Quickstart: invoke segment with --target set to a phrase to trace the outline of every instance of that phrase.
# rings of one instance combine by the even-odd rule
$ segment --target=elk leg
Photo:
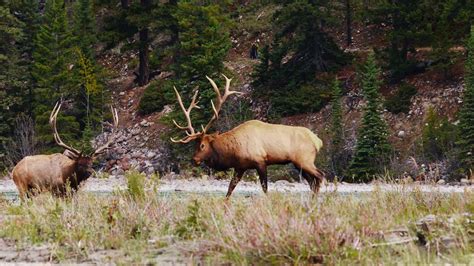
[[[265,193],[267,193],[268,187],[267,171],[267,167],[264,165],[262,166],[258,166],[257,171],[258,172],[261,185],[264,192]]]
[[[23,201],[27,199],[28,198],[28,194],[27,189],[21,186],[19,186],[18,189],[19,193],[19,197],[21,201]]]
[[[313,165],[314,166],[302,167],[303,173],[303,175],[308,182],[313,193],[318,193],[320,188],[320,186],[324,178],[324,174]]]
[[[238,183],[241,179],[245,171],[246,170],[236,169],[235,168],[235,173],[229,185],[228,190],[226,197],[227,198],[229,198],[234,190]]]

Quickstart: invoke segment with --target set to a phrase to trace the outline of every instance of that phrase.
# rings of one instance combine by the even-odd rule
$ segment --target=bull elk
[[[106,143],[98,148],[91,155],[85,155],[80,151],[72,147],[65,144],[61,139],[58,133],[56,123],[57,117],[62,104],[58,102],[51,113],[49,123],[52,128],[54,139],[57,145],[67,150],[68,156],[58,153],[47,155],[40,155],[28,156],[22,159],[14,168],[12,172],[13,178],[19,192],[20,198],[24,199],[27,195],[28,196],[45,191],[49,191],[57,196],[64,196],[67,190],[68,183],[72,191],[76,191],[81,183],[91,176],[93,172],[92,164],[96,157],[108,149],[112,142],[115,131],[118,125],[118,116],[116,108],[111,108],[113,115],[113,126],[112,133]]]
[[[186,132],[186,136],[178,140],[171,138],[173,143],[188,143],[193,140],[197,140],[196,150],[193,156],[194,163],[198,165],[203,162],[208,166],[219,171],[225,171],[234,167],[235,173],[229,185],[226,198],[229,198],[246,170],[251,169],[257,170],[263,191],[267,192],[267,165],[293,163],[301,172],[303,176],[308,182],[312,191],[317,193],[325,175],[314,166],[315,157],[323,145],[321,140],[307,128],[266,123],[256,120],[250,120],[224,133],[207,133],[218,117],[223,104],[229,96],[240,92],[229,90],[231,79],[224,76],[226,83],[223,96],[213,80],[207,77],[217,96],[215,105],[211,99],[211,104],[214,114],[206,126],[202,126],[202,131],[196,131],[193,127],[190,115],[192,109],[199,108],[197,99],[198,91],[194,93],[189,107],[185,108],[181,96],[175,87],[174,90],[179,104],[186,118],[187,126],[182,126],[173,120],[175,126]]]

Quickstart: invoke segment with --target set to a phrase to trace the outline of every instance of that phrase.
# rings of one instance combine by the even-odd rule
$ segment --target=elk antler
[[[176,88],[175,86],[174,90],[180,106],[184,114],[187,121],[187,127],[181,126],[174,120],[173,121],[176,127],[180,129],[185,130],[187,136],[179,140],[175,140],[174,138],[171,138],[171,141],[175,143],[187,143],[195,139],[203,133],[200,132],[196,132],[192,125],[192,123],[190,115],[192,109],[195,108],[199,109],[201,108],[197,105],[199,101],[196,101],[198,93],[198,91],[196,91],[188,108],[186,109],[182,101],[182,99],[179,93]]]
[[[67,145],[62,141],[58,133],[56,124],[57,118],[57,116],[60,110],[62,104],[63,103],[58,101],[55,106],[50,116],[49,123],[53,130],[53,134],[55,142],[61,147],[71,152],[76,156],[78,156],[82,153],[78,150],[73,148]]]
[[[179,140],[175,140],[174,138],[171,138],[171,141],[175,143],[187,143],[193,140],[206,133],[212,125],[212,124],[218,117],[223,104],[228,97],[233,94],[241,94],[241,92],[229,90],[231,80],[224,75],[223,76],[226,80],[226,84],[223,96],[216,84],[212,79],[207,76],[206,77],[210,82],[213,88],[217,95],[217,102],[216,106],[211,99],[211,103],[214,114],[213,116],[206,126],[207,127],[202,126],[202,132],[196,132],[193,127],[191,122],[190,113],[193,108],[200,108],[197,103],[196,99],[199,91],[196,91],[192,99],[190,106],[186,109],[183,104],[182,99],[176,88],[174,88],[179,104],[181,108],[185,115],[188,124],[187,127],[181,126],[173,119],[173,122],[179,129],[186,130],[187,136]]]
[[[217,103],[215,106],[213,101],[211,99],[211,103],[214,113],[214,114],[210,121],[208,123],[203,129],[203,133],[206,133],[208,129],[209,130],[213,123],[217,120],[218,116],[223,104],[230,95],[235,94],[242,94],[242,92],[235,91],[231,91],[229,90],[231,81],[233,79],[230,79],[224,75],[221,75],[225,78],[226,82],[225,88],[224,95],[221,95],[220,91],[216,84],[212,79],[207,76],[206,77],[210,82],[213,88],[217,95]]]
[[[118,126],[118,113],[116,108],[113,108],[111,105],[111,110],[113,117],[113,126],[111,134],[108,138],[108,141],[103,145],[96,149],[92,156],[93,157],[98,155],[102,153],[109,148],[110,145],[114,139],[115,134]]]

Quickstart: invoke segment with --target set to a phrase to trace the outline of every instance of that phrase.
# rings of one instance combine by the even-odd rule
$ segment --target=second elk
[[[182,126],[173,120],[174,124],[180,129],[185,130],[186,134],[184,138],[177,140],[173,138],[171,140],[176,143],[188,143],[193,140],[197,141],[196,149],[193,158],[194,163],[198,165],[202,163],[218,171],[225,171],[231,168],[235,168],[235,174],[230,183],[226,197],[230,197],[234,189],[242,177],[246,170],[253,169],[257,170],[263,191],[267,192],[267,165],[293,163],[296,168],[300,170],[303,176],[308,182],[312,191],[317,194],[325,175],[315,167],[314,162],[317,154],[323,146],[321,139],[311,132],[308,128],[267,123],[256,120],[247,121],[225,133],[207,133],[213,124],[218,118],[223,104],[229,96],[240,92],[229,90],[231,79],[224,76],[226,83],[223,95],[213,80],[207,77],[217,95],[215,103],[211,101],[212,108],[214,114],[206,126],[202,126],[202,131],[196,131],[192,124],[190,113],[194,108],[198,108],[197,91],[193,95],[190,106],[186,108],[178,91],[174,88],[178,102],[185,116],[187,122],[187,126]]]
[[[86,154],[64,143],[61,139],[58,133],[56,124],[57,116],[62,105],[58,102],[51,113],[49,122],[53,131],[54,139],[57,145],[65,149],[68,156],[58,153],[47,155],[40,155],[28,156],[22,159],[14,168],[12,172],[13,178],[22,199],[28,196],[42,192],[48,191],[57,196],[66,196],[68,184],[72,191],[76,191],[81,183],[87,179],[92,175],[93,171],[92,165],[94,160],[101,154],[106,151],[112,142],[115,131],[118,125],[118,117],[117,110],[112,107],[113,119],[113,126],[112,133],[108,140],[104,145],[99,147],[91,154]]]

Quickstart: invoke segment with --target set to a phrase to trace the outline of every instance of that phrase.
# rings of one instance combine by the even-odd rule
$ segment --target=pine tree
[[[362,92],[367,103],[365,107],[361,125],[358,134],[355,155],[351,163],[350,168],[352,174],[355,182],[366,182],[372,180],[375,174],[381,173],[385,165],[388,161],[391,151],[391,147],[388,141],[388,131],[386,123],[383,118],[381,110],[381,102],[379,94],[380,80],[379,82],[380,69],[377,67],[374,54],[372,52],[368,57],[362,76]]]
[[[343,157],[344,133],[343,123],[342,120],[343,116],[342,111],[342,92],[341,87],[338,80],[335,79],[333,86],[331,106],[332,114],[332,118],[330,131],[331,139],[330,153],[331,159],[331,167],[333,172],[335,176],[342,176],[345,165],[345,161]]]
[[[73,31],[75,40],[74,56],[75,64],[74,72],[75,82],[79,88],[79,92],[74,100],[79,107],[75,114],[83,129],[83,142],[87,144],[90,139],[86,132],[93,132],[100,124],[103,119],[103,113],[108,110],[104,106],[107,93],[104,89],[104,83],[101,79],[102,73],[102,69],[97,63],[94,46],[97,41],[97,33],[95,20],[95,16],[93,12],[93,0],[79,0],[75,6]]]
[[[268,76],[269,66],[270,62],[269,61],[270,54],[269,53],[269,46],[265,45],[260,52],[259,63],[254,69],[252,76],[253,76],[254,80],[252,84],[255,87],[261,86],[265,84],[268,80]]]
[[[114,1],[102,1],[102,3],[96,3],[107,7],[108,11],[104,19],[104,35],[102,39],[107,42],[109,47],[115,46],[119,43],[127,40],[128,44],[123,48],[137,50],[139,54],[139,66],[136,74],[137,78],[136,80],[139,86],[144,86],[150,81],[151,75],[150,62],[149,64],[150,56],[149,50],[150,48],[150,43],[156,32],[151,29],[154,24],[161,24],[161,19],[155,16],[155,10],[159,7],[163,5],[162,1],[142,0],[138,1],[122,0],[120,7]],[[130,38],[134,38],[138,36],[137,42],[129,42]]]
[[[387,35],[389,44],[386,49],[386,59],[390,73],[390,80],[393,84],[403,79],[408,74],[414,70],[416,63],[413,59],[408,56],[409,52],[414,50],[417,44],[428,39],[427,27],[428,23],[422,20],[426,17],[426,9],[423,1],[401,0],[396,1],[380,1],[370,13],[371,18],[373,23],[390,25],[390,33]]]
[[[460,111],[459,117],[460,117],[459,129],[460,137],[459,146],[461,150],[460,156],[462,165],[467,172],[470,170],[474,170],[474,26],[472,26],[470,35],[467,46],[468,52],[465,68],[465,90],[463,98],[463,105]]]
[[[220,81],[220,74],[224,67],[224,60],[231,46],[229,24],[229,19],[226,13],[219,4],[204,4],[199,0],[192,0],[194,1],[179,2],[176,12],[174,16],[178,24],[178,37],[179,41],[175,49],[176,58],[176,62],[173,66],[178,79],[181,84],[186,84],[186,87],[182,88],[184,94],[189,95],[192,89],[199,86],[201,98],[201,102],[204,107],[203,117],[196,119],[197,123],[200,119],[207,120],[212,114],[210,105],[211,99],[215,99],[215,94],[209,85],[205,75],[216,78],[216,82]]]
[[[13,123],[16,117],[21,111],[23,96],[25,89],[23,77],[26,73],[25,69],[18,63],[21,61],[20,52],[17,46],[24,36],[22,29],[23,25],[10,11],[4,2],[0,0],[0,89],[0,167],[1,169],[4,153],[4,144],[7,142],[13,131]]]
[[[35,39],[35,47],[33,55],[34,61],[32,72],[36,85],[34,93],[35,97],[35,110],[37,133],[40,143],[52,143],[52,136],[48,122],[50,112],[56,101],[60,99],[73,99],[77,94],[77,87],[73,79],[72,70],[74,64],[72,53],[72,45],[73,39],[69,29],[64,1],[60,0],[51,0],[46,2],[45,13]],[[70,129],[62,128],[66,139],[76,139],[80,134],[79,129],[79,125],[73,116],[58,117],[58,123],[61,124],[61,118],[70,122],[66,124]]]
[[[40,10],[38,0],[17,0],[9,2],[11,13],[15,15],[22,23],[22,28],[23,36],[19,41],[17,46],[21,54],[21,58],[17,65],[25,69],[25,73],[22,77],[23,83],[26,89],[25,93],[23,96],[23,106],[20,108],[25,111],[31,118],[33,115],[34,101],[33,88],[35,87],[34,80],[31,73],[33,65],[33,52],[35,41],[35,37],[37,33],[40,21]]]
[[[93,0],[78,0],[75,5],[74,18],[74,24],[73,31],[75,38],[75,45],[79,47],[82,53],[91,61],[95,62],[95,54],[94,45],[97,41],[96,30],[95,16],[93,12]]]
[[[203,5],[197,0],[178,3],[178,8],[175,17],[178,22],[179,42],[177,49],[178,58],[175,67],[177,71],[178,78],[188,80],[195,77],[205,80],[205,75],[211,75],[216,74],[223,69],[223,61],[231,45],[228,25],[229,21],[227,16],[218,4]]]
[[[322,95],[327,95],[330,89],[325,86],[316,86],[318,73],[326,72],[335,70],[347,62],[347,57],[337,45],[332,37],[326,32],[325,28],[331,21],[331,7],[328,1],[321,1],[303,0],[301,1],[281,1],[283,7],[276,12],[273,17],[274,36],[269,51],[268,61],[261,61],[256,70],[256,74],[260,75],[254,84],[255,88],[254,92],[258,95],[264,94],[269,97],[274,111],[281,115],[289,115],[298,113],[319,111],[329,99]]]

